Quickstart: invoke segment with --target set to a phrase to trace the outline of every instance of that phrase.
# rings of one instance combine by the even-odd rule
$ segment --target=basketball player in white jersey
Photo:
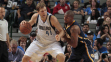
[[[58,41],[60,41],[60,38],[63,37],[65,33],[64,32],[64,31],[62,27],[55,16],[51,15],[50,16],[47,12],[46,5],[43,3],[38,3],[36,9],[37,7],[37,13],[34,14],[29,22],[23,21],[20,23],[22,25],[26,23],[30,23],[32,27],[34,24],[37,24],[37,31],[38,29],[36,40],[33,41],[26,51],[24,56],[22,60],[22,62],[27,62],[31,59],[32,60],[37,60],[35,61],[33,62],[39,62],[41,59],[44,53],[48,52],[50,54],[54,57],[58,59],[59,62],[64,62],[65,58],[64,53],[61,46]],[[57,36],[54,30],[54,28],[55,28],[60,32]]]

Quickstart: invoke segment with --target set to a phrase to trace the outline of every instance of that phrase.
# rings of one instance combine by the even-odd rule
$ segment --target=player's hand
[[[19,24],[21,25],[23,25],[28,22],[24,20]]]
[[[56,35],[55,37],[57,41],[60,41],[60,39],[59,35]]]

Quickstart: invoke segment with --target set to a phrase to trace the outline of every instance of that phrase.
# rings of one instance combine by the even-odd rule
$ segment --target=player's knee
[[[28,61],[32,58],[31,57],[24,55],[22,59],[23,60]]]
[[[57,55],[57,60],[59,58],[65,60],[65,55],[61,53]]]

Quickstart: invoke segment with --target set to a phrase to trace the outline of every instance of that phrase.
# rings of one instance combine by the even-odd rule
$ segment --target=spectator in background
[[[87,8],[89,5],[90,7],[91,1],[92,0],[87,1],[89,2],[84,3],[84,8]]]
[[[3,2],[3,0],[0,0],[0,4],[4,3]]]
[[[10,52],[8,52],[8,61],[17,62],[21,62],[22,60],[22,58],[24,54],[24,52],[18,48],[17,49],[18,44],[17,41],[13,40],[12,39],[10,44],[11,44],[12,51]]]
[[[84,13],[82,7],[79,7],[80,3],[80,1],[76,0],[74,0],[71,10],[74,11],[75,14],[80,14],[84,15]]]
[[[69,44],[67,44],[65,50],[64,55],[65,53],[66,58],[65,56],[65,62],[68,62],[66,61],[70,58],[71,52],[71,45]]]
[[[56,5],[60,4],[60,0],[56,1],[58,2],[55,2],[55,6],[58,6]],[[70,2],[66,0],[66,4],[68,4],[70,8],[70,6]]]
[[[54,7],[53,11],[53,15],[56,14],[63,14],[67,11],[71,9],[70,8],[65,2],[67,1],[63,0],[60,0],[60,4],[59,4],[55,7]]]
[[[18,43],[19,46],[17,47],[20,48],[25,54],[26,46],[27,38],[22,36],[22,37],[19,38]]]
[[[97,61],[100,62],[104,60],[104,62],[111,62],[111,42],[108,42],[106,45],[107,51],[104,51],[103,54],[100,55],[100,59]],[[105,55],[107,52],[108,56],[106,54],[106,58],[103,59],[102,57],[104,53]]]
[[[90,31],[89,26],[89,24],[84,24],[82,28],[83,34],[84,32],[85,37],[87,37],[87,32]],[[94,34],[93,40],[97,39],[96,38],[96,35],[94,33],[93,36]]]
[[[106,45],[107,51],[102,52],[105,53],[111,54],[111,41],[109,41],[109,43],[108,41]]]
[[[22,4],[18,10],[17,14],[18,12],[18,19],[19,25],[21,21],[25,20],[25,17],[30,17],[30,19],[33,14],[34,8],[35,10],[35,6],[36,5],[32,4],[33,0],[26,0],[26,4]]]
[[[26,49],[27,49],[36,37],[36,32],[34,31],[33,30],[30,34],[30,38],[26,45]]]
[[[104,2],[103,5],[101,7],[101,15],[102,15],[106,12],[107,12],[108,7],[111,6],[111,0],[107,0],[105,4]]]
[[[97,1],[95,0],[89,0],[88,2],[84,3],[84,8],[90,7],[92,5],[90,5],[92,1]],[[99,3],[96,2],[97,5],[95,6],[100,7]]]
[[[93,9],[91,14],[92,15],[88,17],[87,22],[88,23],[97,24],[98,19],[100,16],[100,15],[97,9]]]
[[[94,46],[94,42],[93,38],[94,36],[92,31],[88,31],[87,34],[88,39],[92,42],[92,48]]]
[[[109,6],[107,10],[108,14],[109,12],[109,17],[111,17],[111,6]]]
[[[97,35],[97,38],[101,38],[102,39],[104,43],[111,41],[111,39],[109,31],[109,26],[107,25],[103,25],[101,29],[101,33]]]
[[[7,6],[8,2],[8,0],[2,0],[2,6],[5,7]]]
[[[109,26],[109,31],[110,35],[111,33],[110,23],[107,21],[103,21],[103,23],[100,27],[100,31],[97,33],[100,34],[101,32],[101,30],[102,26],[107,25]]]
[[[79,14],[82,15],[82,19],[81,22],[84,23],[84,18],[85,20],[83,8],[81,7],[80,6],[80,1],[78,0],[74,0],[73,4],[71,8],[72,12],[73,10],[75,14]]]
[[[104,22],[108,16],[109,18],[109,13],[107,12],[105,12],[103,16],[104,18],[98,20],[97,25],[97,26],[101,26],[103,24],[103,20]]]
[[[94,42],[94,46],[93,49],[94,47],[94,52],[99,51],[101,53],[105,52],[106,50],[107,52],[107,48],[105,47],[103,47],[103,40],[101,38],[97,38]]]
[[[97,5],[96,1],[91,1],[91,7],[87,7],[85,11],[85,15],[90,15],[91,14],[93,9],[97,9],[100,13],[100,8],[97,7]]]

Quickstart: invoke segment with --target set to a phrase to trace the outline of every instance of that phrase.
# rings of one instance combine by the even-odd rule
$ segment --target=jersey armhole
[[[39,14],[38,14],[36,22],[34,25],[35,26],[37,26],[38,22]]]
[[[50,19],[52,15],[49,16],[49,21],[52,28],[55,30],[55,27],[52,26]]]

